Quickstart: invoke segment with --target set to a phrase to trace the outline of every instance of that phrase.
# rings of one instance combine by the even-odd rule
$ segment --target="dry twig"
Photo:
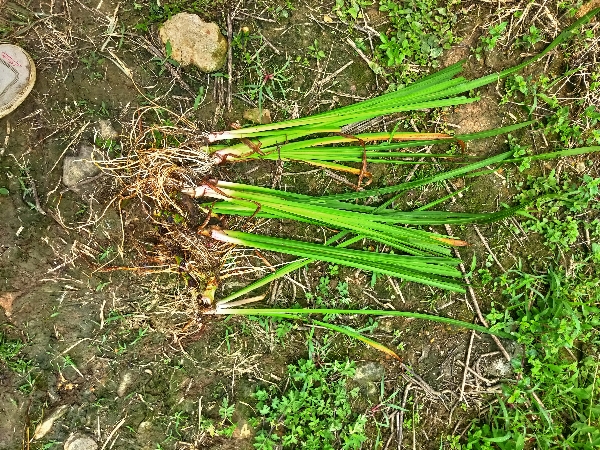
[[[467,286],[467,290],[471,299],[472,305],[476,313],[479,320],[484,326],[489,328],[489,325],[487,321],[484,317],[481,311],[474,291],[471,285],[470,281],[466,275],[467,273],[466,269],[463,263],[459,252],[457,248],[453,248],[454,252],[457,258],[461,261],[459,264],[459,268],[463,275],[464,280]],[[498,337],[494,335],[490,335],[506,359],[509,361],[512,359],[500,341]],[[445,225],[446,230],[449,236],[453,235],[451,227],[449,225]]]
[[[463,375],[458,402],[462,402],[464,395],[464,391],[468,370],[469,369],[471,353],[475,332],[471,331],[470,339],[467,351],[466,360],[464,364],[464,370]]]

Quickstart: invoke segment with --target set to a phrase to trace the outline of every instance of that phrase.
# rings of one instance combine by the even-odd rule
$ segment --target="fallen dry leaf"
[[[43,438],[51,429],[55,421],[61,417],[67,411],[68,405],[62,405],[55,410],[49,417],[38,425],[35,430],[33,438],[35,440]]]

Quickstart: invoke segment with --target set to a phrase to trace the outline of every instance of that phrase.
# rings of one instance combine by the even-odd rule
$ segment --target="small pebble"
[[[64,445],[64,450],[98,450],[98,445],[91,437],[77,433],[75,433],[70,435]]]

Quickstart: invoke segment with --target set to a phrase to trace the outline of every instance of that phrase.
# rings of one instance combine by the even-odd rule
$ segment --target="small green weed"
[[[597,218],[589,218],[589,212],[600,210],[600,202],[598,198],[600,183],[600,178],[595,178],[585,175],[579,184],[570,181],[567,175],[563,175],[562,182],[553,169],[547,177],[529,177],[526,183],[521,186],[522,192],[517,196],[517,200],[524,205],[533,205],[537,212],[525,222],[525,227],[530,230],[541,234],[550,248],[565,251],[570,250],[580,236],[580,232],[587,228],[596,240],[600,235],[599,222]],[[583,214],[587,213],[588,217],[584,220]]]
[[[502,22],[498,24],[493,26],[488,29],[488,33],[481,36],[480,39],[481,44],[475,48],[475,55],[478,60],[482,60],[484,52],[488,52],[493,50],[496,46],[498,42],[502,37],[506,29],[508,22]]]
[[[207,434],[212,437],[217,436],[222,436],[228,438],[232,436],[236,428],[236,424],[233,421],[233,415],[235,411],[235,404],[229,404],[229,398],[224,396],[218,411],[219,417],[221,419],[201,418],[199,422],[199,427],[202,432]]]
[[[204,86],[199,86],[197,94],[194,100],[193,109],[195,111],[197,110],[204,100],[206,96],[206,94]]]
[[[381,446],[383,433],[390,428],[394,413],[402,410],[402,407],[396,404],[397,398],[400,391],[398,390],[388,396],[385,392],[385,387],[384,378],[382,377],[380,384],[380,390],[378,403],[367,410],[367,416],[370,420],[369,423],[374,423],[377,430],[377,434],[373,448],[374,450],[378,450]]]
[[[19,174],[17,178],[19,183],[21,193],[21,197],[31,210],[35,210],[36,206],[34,203],[35,197],[33,189],[32,178],[30,171],[32,170],[28,162],[24,162],[23,164],[18,164],[19,168]]]
[[[122,150],[121,146],[117,140],[111,139],[104,139],[100,137],[96,137],[95,142],[94,140],[94,145],[101,149],[106,151],[111,158],[117,158],[122,156]]]
[[[335,5],[333,10],[340,19],[345,22],[351,21],[355,21],[358,19],[363,17],[362,12],[362,8],[372,5],[372,1],[368,0],[336,0]]]
[[[107,246],[98,256],[98,261],[101,262],[107,262],[115,251],[112,246]]]
[[[274,2],[267,2],[267,10],[275,20],[288,19],[292,13],[295,9],[291,0],[283,0],[283,4]]]
[[[565,0],[563,1],[559,1],[557,5],[560,11],[565,11],[568,17],[574,17],[583,3],[583,0],[574,1],[572,0]]]
[[[83,113],[91,118],[110,118],[111,114],[109,110],[108,106],[105,101],[101,101],[99,105],[90,102],[86,100],[79,100],[75,102],[77,107],[82,109]]]
[[[507,136],[507,141],[509,148],[513,153],[513,158],[524,158],[520,163],[518,168],[521,173],[531,167],[531,159],[527,157],[531,154],[531,147],[527,145],[523,145],[520,140],[516,138],[509,133]]]
[[[376,52],[375,59],[380,65],[388,67],[392,72],[392,77],[396,83],[403,85],[415,79],[419,75],[418,71],[410,70],[410,66],[431,67],[439,67],[439,58],[445,50],[450,48],[452,44],[459,42],[459,38],[452,32],[457,22],[457,17],[454,11],[460,0],[407,0],[403,1],[381,0],[380,5],[380,11],[387,13],[391,26],[387,32],[380,35],[381,43]]]
[[[104,62],[104,58],[103,58],[94,51],[92,51],[85,57],[81,57],[80,60],[84,65],[87,71],[89,80],[92,81],[100,80],[104,78],[102,71],[102,66]]]
[[[527,49],[533,48],[537,43],[541,42],[544,38],[544,36],[540,29],[538,29],[535,25],[531,25],[527,33],[520,37],[515,43],[516,47],[521,47]]]
[[[170,419],[168,430],[169,435],[174,438],[182,436],[182,426],[186,426],[185,425],[188,419],[188,415],[187,415],[182,411],[177,411],[173,413]]]
[[[165,45],[165,57],[163,58],[154,57],[152,60],[158,65],[159,69],[159,77],[167,70],[167,63],[175,67],[179,66],[178,62],[172,58],[172,44],[168,41]]]
[[[552,79],[545,75],[539,77],[516,75],[507,78],[505,85],[505,93],[502,99],[501,104],[510,102],[519,106],[527,113],[530,118],[541,115],[545,117],[545,125],[544,130],[547,135],[559,141],[561,145],[568,148],[583,145],[600,145],[600,131],[597,126],[600,121],[600,110],[594,103],[582,108],[585,99],[569,104],[560,100],[553,89],[581,70],[577,68],[567,71],[560,76]]]
[[[349,361],[337,361],[318,365],[310,358],[288,366],[289,382],[287,390],[278,396],[276,389],[259,389],[255,394],[257,409],[261,417],[264,428],[257,432],[254,445],[257,450],[273,450],[277,448],[302,448],[315,450],[339,448],[344,449],[359,449],[366,440],[365,427],[367,420],[366,415],[352,413],[352,400],[358,398],[359,388],[348,390],[347,382],[355,373],[354,364]]]
[[[24,8],[18,4],[4,2],[3,7],[2,15],[0,18],[0,38],[5,39],[16,31],[23,27],[29,26],[35,19],[33,11]]]
[[[139,343],[147,335],[150,330],[150,326],[145,326],[145,327],[137,329],[137,334],[130,328],[126,328],[119,332],[119,339],[115,346],[113,350],[117,354],[121,354],[125,352],[132,347]],[[130,339],[133,334],[133,339],[129,342],[125,339]]]
[[[290,67],[290,60],[288,59],[282,66],[278,67],[273,66],[268,67],[263,64],[258,53],[256,53],[256,57],[250,67],[251,72],[253,72],[253,77],[246,81],[241,89],[250,99],[257,102],[259,110],[262,110],[265,100],[269,100],[275,102],[277,98],[286,99],[286,85],[291,79],[288,74]]]
[[[30,361],[17,357],[23,347],[23,343],[17,340],[9,340],[0,332],[0,360],[10,369],[20,375],[24,375],[31,370],[32,365]]]
[[[268,334],[274,334],[281,345],[285,347],[286,343],[285,336],[296,327],[296,324],[292,321],[288,319],[275,317],[255,316],[247,316],[247,319],[257,323]]]
[[[312,45],[308,47],[309,53],[310,56],[318,61],[325,57],[326,55],[325,53],[320,47],[317,39],[315,39],[313,45]]]
[[[169,1],[155,0],[151,0],[147,2],[133,2],[133,7],[136,12],[136,16],[143,18],[134,26],[137,31],[148,32],[151,25],[157,23],[163,23],[174,15],[183,12],[197,14],[206,19],[206,12],[216,9],[224,3],[223,0],[173,0]]]
[[[329,275],[320,277],[314,293],[306,293],[305,296],[307,301],[311,307],[322,308],[338,308],[342,305],[347,306],[351,303],[350,295],[348,289],[348,282],[335,277],[339,272],[339,267],[332,265],[329,270]]]
[[[420,412],[422,409],[423,405],[415,402],[415,400],[412,396],[407,399],[407,405],[413,409],[412,414],[406,416],[404,420],[404,424],[403,425],[406,430],[412,430],[417,428],[421,422],[422,418]]]
[[[600,131],[596,126],[600,118],[600,112],[595,105],[590,105],[583,111],[578,120],[584,123],[578,123],[570,120],[571,114],[571,109],[568,105],[560,107],[549,117],[546,129],[558,137],[562,145],[566,147],[572,147],[576,145],[596,145],[600,144]]]

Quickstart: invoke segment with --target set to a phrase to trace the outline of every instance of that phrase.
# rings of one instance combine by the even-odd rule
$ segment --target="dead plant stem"
[[[233,65],[232,60],[233,56],[232,55],[233,51],[232,49],[233,29],[231,13],[229,11],[227,14],[227,38],[228,42],[227,61],[228,72],[227,89],[227,93],[226,108],[228,112],[231,111],[232,95]]]
[[[474,228],[477,234],[484,246],[491,256],[500,269],[504,272],[506,272],[506,270],[499,261],[492,250],[491,249],[487,241],[480,231],[478,227],[474,224]]]
[[[463,399],[464,395],[464,392],[470,361],[471,354],[475,332],[471,331],[470,341],[467,350],[466,360],[465,362],[463,375],[460,392],[459,398],[458,402],[460,403]]]
[[[487,328],[489,328],[489,325],[487,321],[484,317],[481,311],[474,291],[469,280],[466,275],[467,273],[466,269],[463,263],[459,252],[457,248],[453,248],[456,257],[461,261],[459,264],[459,268],[463,276],[465,282],[467,286],[467,290],[471,299],[473,307],[481,324]],[[497,336],[491,335],[492,338],[504,356],[508,361],[512,361],[510,356],[502,344]],[[446,224],[445,227],[448,235],[451,236],[454,235],[450,226]]]
[[[397,432],[397,446],[398,450],[402,449],[403,433],[403,427],[404,413],[408,397],[409,391],[413,387],[409,382],[405,388],[402,401],[401,408],[398,421],[399,422]]]

